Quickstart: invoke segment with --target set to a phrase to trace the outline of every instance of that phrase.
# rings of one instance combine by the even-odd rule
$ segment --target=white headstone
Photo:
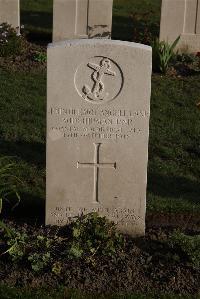
[[[146,189],[147,177],[148,143],[150,103],[151,73],[151,48],[140,44],[126,42],[105,40],[73,40],[50,44],[48,48],[48,90],[47,113],[47,185],[46,224],[52,224],[63,225],[69,222],[72,217],[95,211],[111,220],[115,221],[122,232],[134,235],[143,235],[145,228]]]
[[[200,0],[162,0],[161,22],[160,29],[160,39],[171,43],[180,35],[180,40],[177,47],[181,52],[196,52],[200,51]]]
[[[112,16],[112,8],[113,0],[54,0],[53,17],[53,41],[59,41],[68,39],[91,38],[111,38]]]
[[[18,32],[20,28],[20,7],[19,0],[0,0],[0,24],[3,23],[7,23],[11,25],[15,28],[18,28]]]

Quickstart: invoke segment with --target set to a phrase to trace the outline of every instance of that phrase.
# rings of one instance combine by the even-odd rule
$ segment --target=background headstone
[[[112,10],[113,0],[54,0],[53,17],[53,41],[59,41],[69,39],[92,38],[111,38],[112,16]]]
[[[7,23],[11,25],[15,28],[18,28],[18,32],[20,28],[20,7],[19,0],[0,0],[0,24],[3,23]]]
[[[46,224],[52,224],[63,225],[69,222],[71,217],[95,211],[116,222],[120,231],[134,235],[144,235],[145,224],[146,192],[150,103],[151,71],[151,48],[140,44],[126,42],[105,40],[74,40],[59,42],[48,46],[48,82],[47,121],[47,189]]]
[[[200,51],[200,0],[162,0],[161,22],[160,29],[160,39],[171,43],[180,35],[180,40],[177,47],[181,52],[196,52]]]

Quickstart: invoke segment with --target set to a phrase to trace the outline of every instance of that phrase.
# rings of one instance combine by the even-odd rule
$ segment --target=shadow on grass
[[[159,196],[163,198],[176,198],[182,200],[186,200],[191,203],[195,205],[200,204],[200,183],[199,183],[188,178],[175,176],[176,175],[168,176],[164,175],[160,173],[149,172],[148,175],[148,191],[150,192],[154,195]]]
[[[51,33],[39,32],[34,32],[30,31],[30,32],[26,34],[26,37],[28,41],[37,45],[44,46],[45,46],[50,43],[52,42],[52,35]]]
[[[21,24],[23,24],[25,28],[25,32],[27,32],[27,37],[29,41],[34,42],[40,44],[44,44],[52,41],[52,37],[53,19],[53,14],[51,13],[43,12],[27,11],[23,11],[22,9],[21,14]]]
[[[37,197],[32,195],[28,193],[20,193],[20,197],[21,199],[19,203],[16,207],[12,206],[16,203],[16,198],[15,200],[10,198],[8,202],[4,202],[2,213],[3,218],[13,219],[18,222],[24,222],[32,224],[44,224],[45,222],[45,200],[42,198]]]
[[[150,44],[152,40],[159,36],[159,24],[158,24],[147,19],[137,19],[137,17],[132,14],[129,15],[131,16],[113,16],[112,37],[112,39],[115,39],[127,41],[142,43],[146,44]]]
[[[45,144],[44,144],[37,142],[24,142],[26,141],[9,142],[4,140],[0,140],[1,145],[0,150],[0,154],[3,156],[15,156],[27,162],[35,165],[41,168],[45,168],[45,159],[46,161],[45,154],[46,156],[45,149]]]
[[[133,24],[130,16],[113,16],[112,34],[112,39],[120,40],[131,41],[133,37]]]
[[[133,41],[138,42],[149,43],[148,40],[159,35],[159,25],[146,17],[146,14],[142,15],[139,19],[130,12],[130,15],[125,16],[113,15],[112,32],[112,39],[115,39],[127,41]],[[27,33],[27,37],[29,41],[40,44],[44,44],[52,41],[53,15],[53,13],[33,11],[21,10],[21,24],[25,25],[25,30]]]

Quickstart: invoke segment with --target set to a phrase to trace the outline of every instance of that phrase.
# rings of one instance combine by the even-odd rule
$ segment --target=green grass
[[[190,295],[184,296],[177,295],[148,294],[144,295],[140,294],[120,295],[119,294],[111,295],[96,295],[98,294],[90,295],[84,295],[81,293],[76,291],[72,291],[62,288],[59,290],[44,290],[40,289],[34,290],[23,290],[6,286],[1,285],[0,288],[0,298],[3,299],[176,299],[180,298],[185,299],[199,299],[200,297],[200,296],[194,296]]]
[[[200,111],[195,104],[199,101],[200,87],[200,76],[181,79],[175,78],[170,78],[159,76],[153,76],[152,83],[151,112],[150,133],[149,156],[148,181],[148,208],[153,210],[176,211],[200,210],[200,186],[199,182],[200,176],[200,144],[199,140],[200,124]]]
[[[131,41],[135,41],[133,33],[135,29],[142,34],[146,27],[146,23],[148,24],[148,27],[155,37],[159,35],[160,11],[161,11],[161,0],[114,0],[113,5],[113,23],[112,38],[115,39],[126,40]],[[131,17],[134,15],[136,16],[135,18]],[[144,24],[144,18],[146,21]]]
[[[32,74],[8,73],[0,70],[0,96],[1,100],[0,111],[0,116],[1,120],[0,125],[0,156],[12,156],[15,164],[15,175],[21,179],[23,183],[20,190],[21,196],[20,210],[25,203],[33,204],[33,210],[41,209],[41,205],[44,205],[45,191],[45,149],[46,101],[46,78],[45,74]],[[28,210],[33,217],[35,217],[35,212],[31,213],[30,206]],[[37,213],[38,217],[44,213]]]

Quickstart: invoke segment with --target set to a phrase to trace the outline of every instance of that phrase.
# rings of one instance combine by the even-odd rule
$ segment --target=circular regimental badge
[[[111,59],[107,57],[97,56],[98,57],[93,57],[81,64],[77,69],[75,75],[75,86],[78,93],[82,99],[91,103],[96,104],[102,104],[114,100],[118,96],[121,91],[123,87],[123,76],[122,71],[118,64]]]

